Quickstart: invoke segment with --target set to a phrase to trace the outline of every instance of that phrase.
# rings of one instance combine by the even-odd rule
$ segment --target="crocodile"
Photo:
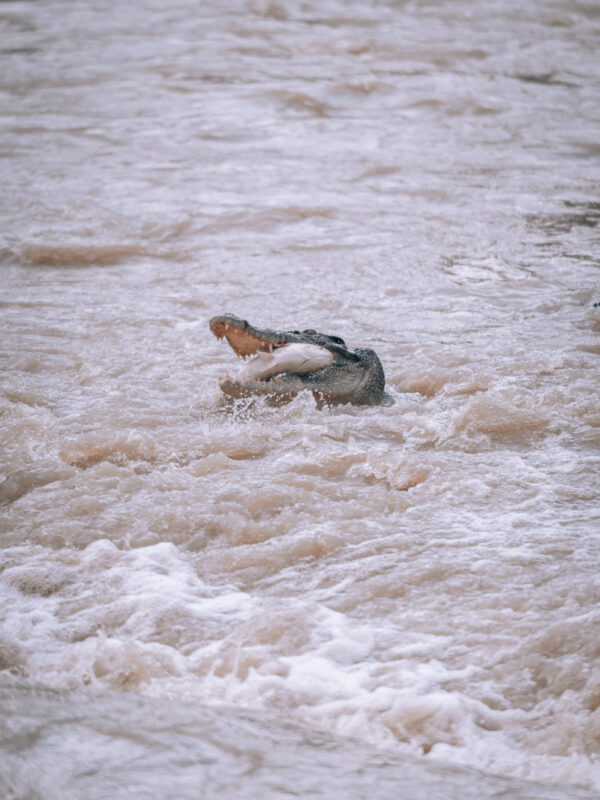
[[[385,390],[385,375],[380,361],[374,350],[362,348],[349,349],[342,338],[321,333],[314,330],[274,330],[259,328],[232,314],[223,314],[209,319],[210,330],[219,339],[225,338],[238,356],[247,359],[235,378],[227,377],[220,380],[220,388],[225,395],[233,399],[263,395],[273,405],[288,402],[303,390],[312,391],[319,407],[324,405],[350,403],[357,405],[390,405],[394,401]]]

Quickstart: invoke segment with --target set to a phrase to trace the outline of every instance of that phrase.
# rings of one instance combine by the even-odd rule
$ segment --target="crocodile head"
[[[234,398],[263,395],[274,403],[286,402],[303,390],[311,391],[319,404],[351,403],[360,405],[389,404],[392,398],[384,391],[385,379],[381,362],[373,350],[360,348],[350,349],[340,337],[327,335],[313,330],[285,331],[258,328],[231,313],[212,317],[208,323],[212,332],[219,339],[225,338],[238,356],[247,359],[235,378],[227,377],[220,381],[221,390],[228,396]]]

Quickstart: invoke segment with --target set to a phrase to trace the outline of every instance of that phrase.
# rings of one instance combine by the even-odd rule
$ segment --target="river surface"
[[[71,3],[45,0],[0,4],[0,790],[11,800],[324,797],[433,799],[600,798],[600,306],[600,5],[595,2],[284,0]],[[208,318],[228,310],[262,327],[320,330],[379,352],[394,406],[318,408],[309,393],[278,409],[260,402],[224,402],[217,379],[239,368],[234,352],[209,333]]]

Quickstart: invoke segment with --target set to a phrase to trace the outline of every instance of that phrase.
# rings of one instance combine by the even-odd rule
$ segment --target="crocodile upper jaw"
[[[267,350],[275,346],[280,346],[289,341],[285,336],[279,335],[275,332],[256,329],[246,321],[231,314],[226,314],[210,318],[209,325],[212,332],[219,339],[226,338],[231,347],[238,356],[245,357],[253,354],[262,349]]]
[[[251,355],[250,361],[243,365],[236,376],[238,380],[256,380],[263,381],[285,372],[303,375],[323,369],[331,365],[334,360],[333,352],[317,344],[305,341],[308,335],[297,332],[279,332],[258,329],[252,326],[248,322],[233,315],[226,314],[211,318],[209,322],[210,329],[217,338],[226,339],[236,354],[245,359]]]

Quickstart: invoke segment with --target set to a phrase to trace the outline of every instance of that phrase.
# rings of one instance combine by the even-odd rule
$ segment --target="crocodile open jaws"
[[[295,331],[281,331],[258,328],[232,314],[225,314],[210,318],[209,325],[212,332],[219,339],[225,338],[238,356],[251,359],[244,363],[235,378],[227,377],[220,381],[221,391],[230,398],[238,398],[262,395],[275,404],[287,402],[304,390],[311,391],[319,405],[349,403],[360,405],[392,404],[393,400],[385,390],[385,376],[380,360],[373,350],[360,348],[350,349],[340,337],[327,335],[313,330]]]

